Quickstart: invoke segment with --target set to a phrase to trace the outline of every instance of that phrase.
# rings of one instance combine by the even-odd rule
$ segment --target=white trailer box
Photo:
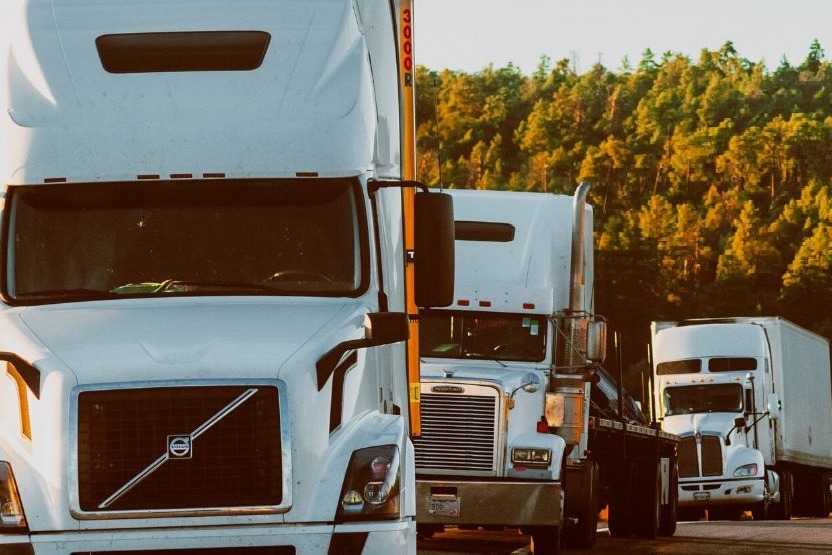
[[[832,469],[832,387],[830,383],[830,353],[828,340],[781,318],[770,318],[753,320],[765,329],[771,351],[772,394],[777,398],[765,398],[766,404],[759,408],[779,414],[779,418],[773,422],[772,428],[774,439],[772,452],[763,454],[768,463],[785,462],[814,467]]]

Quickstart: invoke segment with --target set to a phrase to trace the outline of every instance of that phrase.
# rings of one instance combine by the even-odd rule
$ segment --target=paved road
[[[729,555],[826,554],[832,555],[832,519],[794,519],[787,522],[769,521],[709,522],[705,521],[680,523],[674,538],[664,538],[651,541],[632,539],[610,538],[604,524],[599,524],[599,536],[595,546],[590,551],[567,549],[560,550],[564,555],[593,554],[646,554],[669,553]],[[449,555],[478,554],[501,555],[530,553],[528,536],[524,536],[517,531],[468,531],[451,529],[428,540],[420,539],[418,545],[418,555]]]

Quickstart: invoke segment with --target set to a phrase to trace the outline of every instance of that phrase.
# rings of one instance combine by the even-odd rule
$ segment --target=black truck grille
[[[718,436],[705,435],[701,436],[701,466],[695,438],[691,436],[682,438],[680,444],[678,461],[679,467],[679,474],[680,478],[707,476],[721,476],[723,471],[722,464],[721,442]]]
[[[93,390],[81,392],[78,397],[77,434],[78,487],[80,509],[85,512],[175,510],[269,506],[279,505],[283,497],[282,460],[278,393],[275,385],[189,385],[178,387],[159,387],[116,390]]]
[[[421,401],[422,435],[414,440],[416,452],[416,466],[418,471],[493,471],[495,466],[496,397],[455,395],[422,394]]]

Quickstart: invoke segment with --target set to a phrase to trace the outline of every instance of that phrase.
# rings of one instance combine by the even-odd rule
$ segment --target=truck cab
[[[695,326],[665,327],[655,326],[653,348],[656,402],[664,430],[680,436],[679,467],[679,506],[684,516],[693,518],[707,508],[711,519],[737,519],[746,509],[762,515],[763,507],[779,502],[779,476],[773,469],[773,445],[767,432],[774,419],[764,406],[772,400],[766,392],[771,390],[771,359],[765,334],[760,327],[749,323],[730,325],[705,323]]]
[[[9,0],[0,9],[0,104],[0,218],[0,517],[0,551],[37,555],[71,553],[342,553],[415,553],[415,477],[406,343],[413,325],[408,316],[418,287],[423,306],[437,304],[435,293],[452,288],[452,273],[441,270],[443,257],[453,259],[451,200],[409,179],[412,145],[411,2],[238,0],[223,2],[143,0],[139,1]],[[410,274],[417,255],[424,268],[434,268],[428,284],[417,285]]]

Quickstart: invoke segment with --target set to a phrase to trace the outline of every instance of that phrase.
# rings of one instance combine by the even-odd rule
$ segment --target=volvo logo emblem
[[[192,444],[190,435],[172,435],[167,437],[168,443],[168,449],[167,449],[169,458],[178,459],[190,459],[192,456]]]
[[[465,392],[464,388],[459,386],[443,385],[432,386],[431,391],[437,393],[455,393],[460,394]]]

